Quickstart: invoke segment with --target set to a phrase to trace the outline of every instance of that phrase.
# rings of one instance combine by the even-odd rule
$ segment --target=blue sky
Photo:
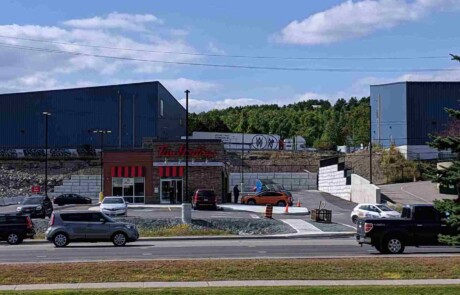
[[[199,111],[230,106],[266,103],[284,104],[314,98],[335,100],[340,97],[369,96],[369,85],[405,80],[460,80],[460,72],[417,72],[416,69],[460,69],[459,65],[449,59],[448,53],[460,53],[460,35],[455,33],[460,24],[460,0],[302,1],[298,0],[278,1],[272,4],[268,1],[213,1],[209,0],[181,1],[103,1],[24,1],[3,1],[0,13],[0,44],[96,54],[178,62],[274,67],[331,68],[362,69],[370,72],[330,72],[229,69],[115,60],[86,56],[77,56],[0,47],[0,93],[131,82],[159,80],[181,101],[185,89],[191,89],[191,111]],[[296,57],[367,57],[446,56],[442,59],[388,60],[296,60],[217,57],[144,52],[148,50],[229,55]],[[97,46],[117,47],[144,50],[143,52],[102,48]],[[72,46],[64,43],[96,45],[92,47]],[[399,69],[399,72],[372,72],[370,71]],[[28,41],[24,39],[42,40],[47,42]]]

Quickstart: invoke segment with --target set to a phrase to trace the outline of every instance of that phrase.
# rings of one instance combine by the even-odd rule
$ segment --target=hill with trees
[[[359,100],[353,96],[348,102],[342,98],[332,105],[328,100],[309,100],[283,106],[273,105],[257,105],[241,107],[233,107],[190,115],[190,132],[197,131],[220,132],[237,132],[271,134],[277,134],[285,138],[301,136],[306,140],[307,146],[312,146],[319,149],[328,150],[333,150],[336,146],[343,145],[358,146],[362,144],[366,146],[369,140],[369,109],[370,97],[364,97]]]

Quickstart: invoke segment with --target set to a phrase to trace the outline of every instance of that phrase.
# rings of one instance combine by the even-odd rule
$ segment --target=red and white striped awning
[[[183,166],[161,166],[157,168],[159,169],[159,176],[163,178],[168,177],[183,177],[184,175],[184,171],[185,167]]]
[[[132,177],[144,177],[145,175],[145,170],[143,166],[113,166],[115,167],[111,167],[111,177],[123,177],[127,178]]]

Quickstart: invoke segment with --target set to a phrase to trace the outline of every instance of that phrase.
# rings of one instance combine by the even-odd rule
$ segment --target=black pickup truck
[[[359,219],[357,225],[357,233],[356,238],[359,244],[369,244],[375,247],[378,252],[395,254],[403,252],[406,246],[430,246],[441,245],[438,241],[438,234],[449,235],[455,235],[459,234],[459,230],[453,228],[447,224],[447,215],[437,211],[433,205],[408,205],[404,207],[400,218],[388,219]]]

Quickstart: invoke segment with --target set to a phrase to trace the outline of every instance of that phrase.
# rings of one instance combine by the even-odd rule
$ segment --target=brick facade
[[[169,141],[167,142],[151,142],[147,148],[144,144],[144,149],[140,151],[108,151],[104,152],[104,195],[112,195],[112,167],[137,167],[142,166],[145,170],[145,204],[157,204],[161,202],[160,191],[161,193],[161,179],[167,179],[182,180],[183,188],[183,200],[186,196],[185,187],[185,141]],[[223,144],[219,141],[189,141],[189,191],[188,196],[190,197],[197,188],[212,189],[215,191],[219,203],[222,202],[225,191],[224,185],[226,177],[224,164],[225,160],[225,153]]]

